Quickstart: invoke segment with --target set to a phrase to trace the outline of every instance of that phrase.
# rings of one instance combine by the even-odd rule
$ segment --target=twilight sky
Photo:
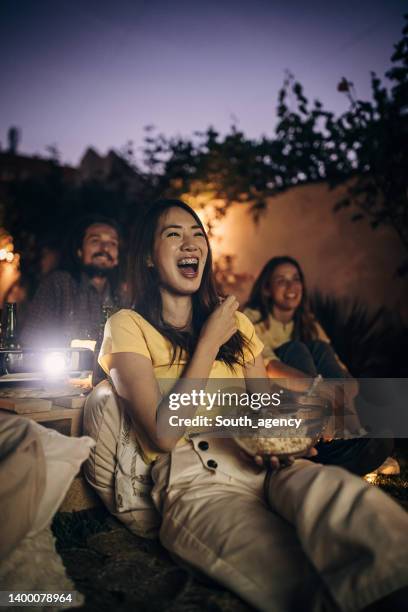
[[[45,146],[57,143],[63,162],[76,163],[89,144],[104,154],[109,147],[119,148],[132,139],[136,149],[142,145],[143,125],[152,124],[165,135],[188,135],[212,125],[222,133],[226,132],[233,121],[249,136],[271,135],[276,119],[275,111],[278,92],[287,68],[304,84],[307,98],[318,98],[331,110],[342,112],[346,107],[346,100],[335,88],[343,75],[354,82],[359,98],[369,97],[369,72],[374,69],[381,77],[389,65],[394,43],[401,38],[406,0],[345,0],[338,2],[323,0],[246,0],[207,0],[201,3],[187,0],[1,0],[0,9],[0,141],[4,150],[8,126],[16,125],[22,129],[21,153],[46,155]]]

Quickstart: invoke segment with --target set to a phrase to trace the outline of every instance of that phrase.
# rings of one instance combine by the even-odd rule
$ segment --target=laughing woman
[[[214,287],[210,246],[200,219],[193,210],[179,200],[163,200],[152,206],[140,224],[131,255],[131,280],[134,309],[118,311],[107,323],[99,361],[111,379],[118,402],[106,401],[99,387],[94,390],[85,408],[85,429],[98,441],[86,471],[88,479],[111,510],[136,532],[141,532],[131,508],[148,507],[147,486],[142,497],[138,483],[152,477],[151,498],[161,518],[160,541],[173,555],[235,592],[257,609],[287,612],[301,610],[360,610],[391,598],[395,608],[408,581],[408,518],[405,512],[382,492],[340,468],[321,466],[302,458],[280,470],[278,457],[270,457],[273,474],[265,487],[265,472],[258,458],[243,457],[233,439],[210,438],[203,434],[192,436],[181,426],[172,434],[161,425],[170,403],[169,393],[191,392],[197,380],[230,380],[252,391],[256,379],[266,379],[261,343],[247,317],[237,312],[238,304],[232,295],[220,303]],[[138,452],[131,465],[141,461],[145,465],[144,480],[137,469],[130,468],[129,491],[123,487],[122,441],[134,435]],[[197,409],[190,405],[179,408],[178,416],[192,417]],[[125,432],[120,428],[124,420],[131,425]]]

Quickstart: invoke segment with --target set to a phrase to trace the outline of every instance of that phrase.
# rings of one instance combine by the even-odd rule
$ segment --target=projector
[[[10,381],[14,379],[23,381],[25,378],[31,380],[35,379],[73,377],[71,378],[80,377],[82,373],[92,371],[94,364],[94,354],[92,350],[85,348],[65,348],[39,349],[22,348],[20,349],[4,349],[0,350],[0,382]]]

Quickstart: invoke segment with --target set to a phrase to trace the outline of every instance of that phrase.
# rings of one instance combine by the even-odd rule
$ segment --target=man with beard
[[[41,283],[28,310],[26,321],[20,335],[20,340],[23,345],[31,347],[57,347],[69,346],[73,339],[97,340],[105,309],[117,310],[122,306],[123,298],[119,280],[119,265],[120,233],[117,224],[110,219],[100,216],[84,217],[74,232],[62,264],[62,268],[50,273]]]

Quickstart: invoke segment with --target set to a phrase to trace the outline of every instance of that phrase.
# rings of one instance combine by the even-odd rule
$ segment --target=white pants
[[[162,515],[161,540],[165,547],[180,558],[237,593],[257,609],[280,612],[319,610],[360,610],[374,601],[408,584],[408,515],[393,500],[376,488],[340,468],[315,464],[306,460],[297,460],[295,464],[272,475],[265,489],[267,503],[264,494],[264,472],[241,458],[232,440],[206,438],[208,449],[200,450],[200,444],[205,436],[199,436],[189,445],[177,449],[169,456],[159,459],[153,467],[153,498]],[[207,460],[216,461],[216,469],[208,469]]]
[[[259,610],[286,612],[333,610],[356,611],[408,584],[408,514],[382,491],[340,468],[315,464],[306,460],[297,460],[295,464],[272,475],[264,493],[265,473],[252,462],[243,460],[233,440],[196,436],[192,441],[157,460],[153,467],[153,500],[162,517],[160,536],[163,545],[176,556],[230,589]],[[85,408],[84,429],[97,441],[86,467],[86,476],[112,512],[137,534],[153,535],[156,517],[136,495],[134,509],[123,511],[118,505],[115,496],[121,416],[121,410],[107,385],[103,383],[90,396]]]

